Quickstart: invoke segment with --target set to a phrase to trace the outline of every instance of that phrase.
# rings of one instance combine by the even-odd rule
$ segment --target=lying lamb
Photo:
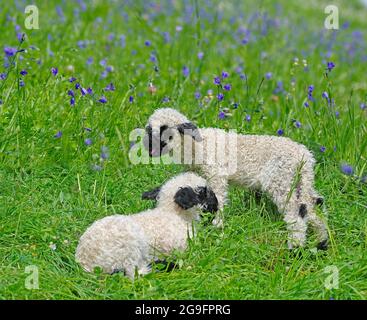
[[[314,168],[315,161],[311,152],[304,146],[284,137],[261,135],[244,135],[213,128],[198,128],[183,115],[174,109],[164,108],[157,110],[150,116],[143,141],[145,149],[149,150],[150,157],[157,157],[178,150],[180,160],[200,170],[209,183],[218,198],[220,211],[226,203],[227,183],[234,183],[265,192],[271,196],[279,211],[283,213],[289,234],[288,246],[291,248],[304,245],[306,240],[306,231],[308,222],[316,232],[319,241],[318,249],[327,249],[328,235],[325,224],[316,214],[315,206],[322,204],[323,199],[319,196],[314,187]],[[214,223],[221,224],[221,219],[217,216]],[[187,158],[192,160],[187,162]]]
[[[184,173],[171,179],[158,189],[151,192],[145,193],[144,197],[154,198],[158,200],[156,208],[132,215],[115,215],[106,217],[93,223],[81,237],[76,252],[76,259],[86,271],[92,272],[95,267],[101,267],[105,273],[124,271],[126,276],[133,279],[136,271],[140,274],[146,274],[150,272],[150,263],[157,258],[157,254],[169,254],[174,250],[182,250],[186,248],[188,237],[193,237],[193,221],[200,219],[200,212],[215,212],[218,208],[218,202],[214,193],[204,179],[193,173]]]

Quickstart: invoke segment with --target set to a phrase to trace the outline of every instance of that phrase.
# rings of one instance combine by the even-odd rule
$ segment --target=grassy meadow
[[[36,1],[39,15],[39,29],[26,29],[24,22],[29,15],[24,13],[27,1],[0,1],[0,43],[2,60],[0,70],[0,299],[367,299],[367,35],[366,8],[360,1],[334,1],[339,10],[339,30],[329,30],[324,27],[326,1],[218,1],[214,0],[120,1]],[[85,273],[75,261],[74,254],[79,237],[94,220],[116,213],[135,213],[154,206],[152,202],[141,200],[141,194],[186,168],[176,165],[133,165],[129,160],[129,133],[136,128],[143,128],[150,114],[159,107],[175,107],[200,126],[234,129],[241,133],[282,135],[306,145],[316,156],[316,187],[324,197],[327,210],[323,213],[328,222],[331,243],[328,252],[317,252],[312,233],[301,257],[294,257],[287,250],[287,232],[282,218],[266,196],[258,199],[252,191],[230,187],[230,203],[225,209],[225,225],[223,230],[210,226],[201,229],[186,252],[174,254],[180,268],[171,272],[155,272],[132,282],[121,274]],[[29,289],[26,285],[29,265],[38,269],[39,289]],[[336,271],[337,285],[329,287],[330,269]],[[220,77],[221,85],[214,84],[214,77]]]

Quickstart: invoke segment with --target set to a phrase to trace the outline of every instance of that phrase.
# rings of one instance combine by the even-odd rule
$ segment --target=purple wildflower
[[[222,111],[220,111],[218,115],[218,118],[222,120],[226,118],[226,114]]]
[[[156,56],[152,53],[151,55],[150,53],[150,60],[152,63],[156,63],[157,61],[157,60]]]
[[[115,87],[114,87],[113,83],[108,84],[105,88],[105,91],[115,91]]]
[[[276,88],[273,90],[273,94],[277,94],[283,92],[284,92],[283,82],[282,81],[278,81],[277,84]]]
[[[220,93],[217,95],[217,99],[220,101],[222,101],[224,99],[224,95],[221,93]]]
[[[107,160],[110,156],[111,155],[107,152],[103,151],[102,150],[101,155],[102,160]]]
[[[213,84],[220,85],[221,82],[220,77],[215,77],[213,81],[215,83]]]
[[[284,134],[284,130],[282,129],[278,129],[277,132],[278,135],[281,136]]]
[[[84,140],[85,145],[89,146],[92,145],[92,139],[88,138]]]
[[[83,96],[87,94],[88,93],[86,89],[82,87],[80,89],[81,93]]]
[[[197,55],[198,59],[200,60],[204,57],[204,53],[203,52],[199,52]]]
[[[104,104],[105,102],[106,104],[107,100],[105,96],[102,96],[98,101]]]
[[[147,47],[151,46],[151,41],[150,40],[146,40],[144,43],[146,47],[147,45]]]
[[[271,72],[267,72],[265,75],[266,79],[269,80],[272,78],[272,73]]]
[[[19,85],[20,87],[24,87],[25,85],[24,81],[22,79],[20,80],[19,81]]]
[[[246,115],[245,120],[248,122],[252,121],[251,120],[251,116],[250,115]]]
[[[327,100],[329,100],[329,97],[327,92],[326,91],[322,93],[322,97],[326,99]]]
[[[320,148],[320,152],[324,153],[326,151],[326,147],[325,146],[321,146]]]
[[[132,96],[129,97],[129,101],[131,104],[134,100],[134,97]]]
[[[184,66],[182,70],[183,75],[184,77],[188,77],[189,75],[189,68],[186,66]]]
[[[86,63],[88,64],[86,65],[91,65],[92,64],[94,60],[93,57],[90,57],[88,58]]]
[[[360,106],[361,109],[364,110],[367,108],[367,104],[363,103],[361,103]]]
[[[60,132],[59,130],[54,136],[54,138],[61,138],[62,134],[61,130]]]
[[[20,32],[17,32],[16,35],[19,42],[23,42],[24,40],[25,34]]]
[[[351,176],[349,175],[353,175],[354,171],[353,167],[351,165],[347,164],[342,164],[340,168],[343,174]]]
[[[309,103],[307,101],[304,103],[304,107],[308,108],[309,107]]]
[[[29,73],[25,70],[21,70],[23,71],[20,71],[20,74],[23,76],[27,75]]]
[[[231,90],[231,85],[230,84],[226,84],[223,86],[224,90],[229,91]]]
[[[335,67],[335,64],[332,62],[327,62],[327,68],[329,72]]]
[[[194,97],[195,95],[195,99],[200,99],[201,95],[200,92],[195,92]]]
[[[75,98],[73,97],[71,97],[70,101],[70,105],[73,106],[75,105]]]
[[[102,146],[101,149],[101,157],[104,161],[105,160],[109,158],[109,152],[107,147],[106,146]]]
[[[71,83],[75,81],[77,79],[75,77],[71,77],[70,79],[69,77],[69,82]]]
[[[294,124],[296,128],[301,128],[302,124],[298,121],[296,120],[294,123]]]
[[[12,47],[5,47],[4,50],[5,55],[9,57],[12,56],[13,56],[17,53],[17,49]]]
[[[92,93],[93,95],[93,91],[92,88],[88,87],[87,89],[87,93],[91,95]]]
[[[6,78],[6,74],[5,73],[1,73],[0,76],[0,80],[5,80]]]
[[[103,60],[100,60],[99,64],[102,66],[106,66],[107,62],[107,60],[105,59],[101,59]]]
[[[107,77],[108,75],[108,73],[105,69],[101,74],[101,78],[103,79]]]
[[[229,76],[228,72],[224,71],[222,71],[222,79],[228,78]]]
[[[110,33],[108,36],[108,40],[111,41],[113,41],[115,37],[115,34],[114,33]]]
[[[101,171],[103,169],[102,166],[101,166],[97,164],[93,164],[92,166],[92,170],[97,171]]]
[[[68,90],[67,94],[72,97],[76,96],[75,95],[73,90],[71,89],[69,90]]]
[[[58,68],[54,67],[51,68],[51,72],[55,77],[58,73]]]
[[[107,66],[106,69],[107,72],[113,72],[114,71],[114,67],[112,66]]]
[[[81,87],[80,83],[76,83],[75,86],[76,91],[77,90]]]

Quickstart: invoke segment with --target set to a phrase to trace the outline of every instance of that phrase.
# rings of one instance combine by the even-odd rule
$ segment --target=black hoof
[[[326,251],[328,248],[328,241],[326,240],[322,240],[324,241],[319,242],[317,246],[317,249],[320,250]]]
[[[178,268],[178,265],[175,263],[171,261],[168,261],[164,259],[162,260],[158,260],[154,261],[154,265],[156,266],[158,272],[159,271],[164,271],[169,272],[173,270]],[[152,264],[148,265],[151,267],[152,267]]]

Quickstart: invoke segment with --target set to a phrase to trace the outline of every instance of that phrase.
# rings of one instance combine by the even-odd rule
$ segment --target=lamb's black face
[[[179,189],[175,195],[174,199],[177,204],[181,207],[186,210],[195,206],[198,206],[203,212],[207,212],[214,213],[218,210],[218,201],[216,196],[214,192],[209,187],[205,186],[201,186],[194,189],[191,187],[184,187]]]
[[[146,134],[143,140],[144,147],[148,150],[150,157],[158,157],[165,154],[169,152],[169,150],[167,147],[168,142],[173,139],[173,134],[172,130],[166,125],[161,126],[159,129],[159,133],[153,133],[152,127],[149,124],[146,128]]]
[[[203,212],[207,212],[214,213],[219,210],[218,209],[218,201],[216,196],[212,189],[208,187],[199,187],[198,190],[199,191],[198,195],[201,207]]]

